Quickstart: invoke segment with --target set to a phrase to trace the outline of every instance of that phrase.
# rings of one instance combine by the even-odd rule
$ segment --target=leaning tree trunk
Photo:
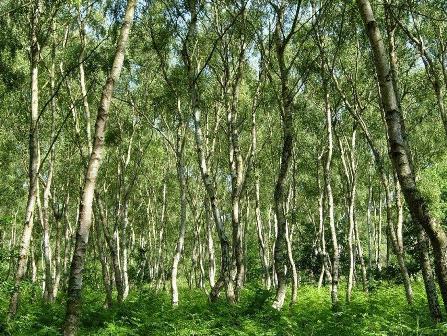
[[[403,279],[407,301],[409,304],[413,304],[413,294],[410,280],[407,268],[405,263],[403,241],[402,231],[403,225],[403,206],[401,200],[401,190],[396,173],[393,174],[395,187],[395,199],[397,211],[397,226],[392,225],[392,221],[388,220],[388,236],[391,240],[393,249],[396,255]],[[396,96],[397,105],[401,110],[401,98],[398,83],[398,63],[395,39],[396,26],[392,21],[388,12],[389,8],[387,8],[385,15],[386,20],[385,20],[388,39],[388,49],[390,60],[390,67],[394,89]],[[391,196],[388,189],[388,201],[391,202],[390,198]]]
[[[125,53],[125,48],[127,43],[136,5],[136,0],[128,0],[127,6],[120,34],[118,40],[114,59],[111,71],[103,88],[101,99],[99,105],[95,127],[94,140],[91,153],[86,171],[79,210],[80,214],[73,257],[71,263],[68,288],[67,304],[64,329],[64,335],[75,335],[79,318],[81,302],[82,275],[85,259],[85,254],[87,246],[89,233],[92,221],[92,206],[96,181],[103,153],[105,130],[114,87],[119,78],[122,69]]]
[[[411,155],[407,141],[405,127],[402,115],[398,105],[398,101],[396,92],[393,82],[390,68],[382,38],[369,1],[367,0],[357,0],[357,4],[367,31],[373,53],[374,61],[380,89],[382,105],[385,113],[385,119],[388,131],[388,137],[390,152],[390,156],[395,170],[398,176],[402,190],[413,220],[424,229],[428,236],[433,248],[435,259],[435,269],[437,278],[444,304],[447,308],[447,237],[442,227],[430,216],[426,199],[422,195],[416,184],[415,176],[411,160]]]
[[[12,318],[16,315],[19,297],[21,280],[25,276],[30,243],[33,227],[33,214],[36,201],[38,178],[39,163],[38,142],[38,123],[39,107],[38,98],[39,94],[38,81],[38,69],[40,54],[39,46],[37,37],[40,12],[40,0],[35,0],[31,6],[31,23],[30,46],[30,61],[31,83],[31,107],[29,137],[29,185],[28,196],[25,214],[24,228],[22,234],[21,245],[15,275],[14,285],[9,304],[8,319]]]

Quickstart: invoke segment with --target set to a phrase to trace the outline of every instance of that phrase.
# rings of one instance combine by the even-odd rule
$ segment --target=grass
[[[180,293],[181,302],[177,308],[171,307],[169,295],[164,292],[157,293],[147,286],[133,290],[128,299],[121,305],[107,310],[102,307],[105,298],[100,293],[87,289],[85,295],[79,335],[152,335],[156,336],[181,335],[229,335],[306,335],[334,336],[411,335],[447,335],[447,323],[441,323],[436,326],[430,322],[422,283],[414,283],[415,303],[411,308],[406,303],[402,287],[384,282],[368,294],[358,291],[354,292],[351,304],[344,303],[344,292],[340,293],[341,305],[337,312],[332,312],[328,288],[318,289],[314,286],[305,285],[300,288],[298,295],[298,303],[293,306],[287,306],[280,312],[271,308],[272,293],[249,284],[243,292],[240,303],[230,307],[223,299],[213,304],[208,303],[206,294],[202,291],[184,288]],[[9,335],[59,335],[64,315],[64,302],[60,300],[52,305],[46,305],[40,300],[31,300],[32,291],[29,287],[23,292],[22,305],[18,318],[7,326],[0,325],[0,334]],[[2,290],[0,305],[0,319],[4,321],[8,296]]]

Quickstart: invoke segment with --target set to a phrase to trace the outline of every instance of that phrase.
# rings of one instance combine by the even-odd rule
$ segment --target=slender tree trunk
[[[114,276],[109,278],[112,284],[114,280],[117,292],[117,300],[120,304],[123,300],[124,286],[123,284],[121,271],[118,252],[117,249],[117,243],[119,242],[116,237],[112,237],[112,236],[107,225],[105,210],[100,197],[99,194],[96,194],[96,202],[98,209],[98,215],[99,219],[98,223],[100,223],[102,227],[103,234],[107,245],[109,247],[112,266]],[[114,231],[114,236],[118,233],[116,229]],[[113,286],[109,286],[112,288]]]
[[[321,78],[323,86],[324,104],[326,120],[327,142],[327,148],[326,161],[324,167],[324,179],[328,211],[329,227],[331,232],[333,255],[332,254],[331,283],[331,297],[333,309],[338,305],[338,292],[339,270],[339,250],[337,237],[337,233],[334,216],[334,205],[331,181],[331,169],[333,150],[333,136],[332,113],[330,104],[328,87],[327,83],[327,79],[324,71],[328,61],[325,53],[324,42],[320,35],[319,30],[315,29],[316,36],[320,53],[321,67]],[[315,2],[311,3],[313,13],[315,14],[317,6]],[[332,69],[329,73],[333,73]]]
[[[209,268],[208,270],[210,286],[212,289],[215,285],[215,262],[214,243],[212,231],[212,222],[210,219],[208,198],[204,200],[205,214],[205,218],[207,234],[207,246],[209,262]]]
[[[61,232],[61,222],[63,217],[63,213],[58,212],[54,212],[55,223],[56,231],[55,238],[55,242],[54,265],[55,263],[54,272],[53,297],[56,298],[59,290],[60,281],[62,276],[62,268],[61,247],[61,243],[62,239]]]
[[[121,265],[123,288],[123,300],[125,300],[129,293],[128,265],[128,243],[127,234],[129,221],[128,214],[128,201],[127,198],[124,202],[123,207],[122,230],[122,232],[120,244],[122,253],[121,254]]]
[[[324,276],[326,277],[327,282],[332,284],[331,263],[329,255],[326,249],[326,237],[324,223],[324,206],[325,206],[324,202],[325,188],[321,186],[320,169],[321,162],[322,156],[320,156],[318,160],[318,172],[317,181],[320,192],[318,201],[319,215],[319,226],[321,246],[322,262],[322,270],[320,278],[318,285],[319,289],[323,284]]]
[[[117,222],[114,228],[113,235],[111,240],[112,244],[110,245],[113,252],[111,251],[112,258],[114,265],[114,270],[115,280],[117,292],[117,299],[118,303],[122,303],[124,299],[124,286],[122,273],[121,256],[120,231]],[[118,221],[120,217],[118,214]]]
[[[357,254],[360,261],[362,276],[363,291],[368,292],[368,275],[367,268],[365,263],[363,249],[361,245],[360,235],[359,233],[357,221],[355,223],[354,229],[355,239],[356,237]]]
[[[336,226],[335,227],[334,209],[334,205],[331,182],[331,169],[333,148],[332,113],[329,103],[329,98],[326,85],[325,87],[325,102],[326,124],[328,147],[326,157],[326,161],[324,169],[324,175],[326,194],[328,205],[328,211],[329,227],[331,232],[332,248],[332,270],[331,275],[332,279],[331,288],[331,298],[333,307],[337,306],[338,302],[338,290],[339,268],[339,251]]]
[[[372,254],[373,238],[373,234],[374,230],[373,230],[371,217],[372,197],[372,187],[371,174],[369,177],[368,194],[368,198],[367,211],[366,218],[368,230],[368,270],[370,275],[371,275],[372,263]]]
[[[410,280],[405,261],[402,231],[403,227],[403,206],[401,200],[401,188],[396,173],[393,173],[395,189],[395,200],[397,211],[397,227],[394,226],[392,220],[388,220],[388,224],[387,228],[388,232],[388,241],[391,240],[393,250],[396,255],[403,280],[407,301],[411,305],[413,302],[413,294]],[[397,52],[395,42],[395,38],[396,24],[390,19],[389,7],[385,12],[385,21],[388,38],[388,42],[390,62],[390,68],[392,76],[392,81],[396,98],[397,105],[400,111],[401,109],[401,100],[398,83],[398,65]],[[391,202],[391,195],[388,189],[388,202]]]
[[[273,233],[272,254],[273,258],[272,263],[272,277],[273,285],[276,289],[278,285],[278,280],[275,265],[274,254],[275,252],[276,240],[278,236],[278,231],[277,218],[273,211],[272,207],[270,207],[269,212],[269,222],[270,232],[269,236]],[[272,224],[273,221],[273,225]],[[272,229],[273,226],[273,230]]]
[[[229,78],[225,81],[230,83],[230,101],[227,105],[227,119],[229,143],[229,162],[231,177],[232,233],[233,251],[233,260],[235,261],[236,269],[235,297],[238,301],[240,291],[243,285],[245,274],[245,269],[243,247],[243,227],[240,222],[241,215],[240,212],[241,195],[244,184],[244,161],[242,157],[239,141],[238,119],[237,114],[238,110],[239,86],[242,79],[242,67],[244,62],[245,52],[245,44],[244,36],[239,47],[235,73],[233,78]],[[230,65],[226,62],[224,62],[225,71],[228,75],[233,72],[229,70]],[[224,89],[227,86],[223,85]]]
[[[316,245],[316,250],[317,258],[320,257],[321,259],[321,270],[318,282],[317,284],[318,288],[321,288],[323,284],[324,278],[326,272],[325,261],[325,247],[323,247],[324,225],[324,191],[321,185],[320,170],[321,154],[317,161],[317,182],[319,194],[318,201],[318,211],[319,223],[316,240],[317,240]]]
[[[69,336],[76,334],[77,326],[80,312],[81,300],[82,276],[89,233],[92,220],[92,206],[96,181],[102,157],[106,125],[114,87],[119,78],[124,60],[126,46],[134,14],[136,4],[136,0],[128,0],[126,11],[120,34],[118,39],[116,51],[111,71],[104,86],[99,106],[95,128],[94,141],[86,172],[84,184],[81,197],[79,222],[76,237],[75,248],[70,270],[68,289],[67,304],[64,329],[64,335]]]
[[[188,38],[184,41],[183,50],[183,60],[188,73],[189,81],[190,104],[193,116],[194,124],[194,135],[197,157],[203,183],[210,203],[212,216],[215,223],[221,246],[221,273],[218,280],[215,284],[210,293],[210,300],[215,301],[224,286],[226,291],[227,300],[231,303],[235,302],[235,297],[233,280],[231,276],[231,266],[230,243],[225,230],[217,200],[217,195],[213,180],[208,167],[201,122],[201,112],[199,106],[199,94],[197,84],[197,77],[199,73],[198,55],[196,53],[192,55],[189,53],[195,46],[197,42],[198,1],[194,0],[188,4],[188,8],[191,18],[188,27]]]
[[[399,182],[396,177],[395,182],[395,195],[397,214],[397,228],[392,225],[388,226],[389,235],[388,235],[391,241],[394,252],[396,256],[403,280],[407,301],[410,306],[413,302],[413,295],[410,278],[408,272],[405,261],[402,232],[403,222],[403,206],[401,201],[400,188]]]
[[[349,259],[349,271],[346,296],[346,301],[349,302],[351,301],[351,296],[353,287],[355,266],[354,247],[354,242],[355,236],[354,231],[356,226],[354,213],[355,205],[355,184],[353,184],[349,193],[350,193],[348,209],[349,225],[348,237]]]
[[[421,228],[418,228],[417,238],[418,244],[418,251],[422,272],[427,299],[429,310],[433,321],[438,322],[442,320],[442,315],[438,300],[437,290],[436,285],[434,281],[433,274],[429,254],[429,246],[428,241],[424,233]]]
[[[217,202],[216,190],[209,174],[208,167],[206,161],[203,145],[203,139],[200,122],[200,112],[197,107],[197,98],[193,89],[192,100],[192,106],[194,106],[194,113],[195,135],[196,148],[201,171],[202,179],[210,202],[212,215],[217,229],[221,247],[221,273],[217,282],[210,293],[211,302],[215,300],[219,294],[223,286],[225,286],[227,298],[230,303],[235,302],[234,286],[231,274],[230,244],[226,234]]]
[[[291,305],[296,303],[297,299],[299,277],[295,262],[293,256],[292,242],[293,234],[292,232],[289,232],[289,226],[287,221],[286,224],[286,236],[287,248],[288,260],[291,266],[292,276],[292,286]]]
[[[354,249],[356,236],[355,231],[356,226],[355,213],[356,180],[356,166],[355,157],[356,135],[356,131],[354,127],[351,139],[351,144],[349,150],[347,154],[342,141],[339,137],[338,139],[339,145],[346,183],[347,202],[349,223],[348,234],[349,265],[349,269],[346,294],[346,301],[350,302],[354,282],[355,268],[355,262]]]
[[[105,306],[109,309],[113,304],[112,292],[109,270],[107,266],[107,262],[103,245],[103,241],[101,239],[101,231],[99,228],[96,213],[95,216],[94,227],[93,229],[96,234],[95,241],[99,256],[99,260],[101,264],[102,278],[104,288],[106,296]],[[98,214],[99,218],[103,216]],[[103,223],[100,225],[104,225]],[[102,221],[102,219],[99,220]]]
[[[158,242],[157,259],[156,263],[157,267],[157,271],[156,288],[157,290],[161,288],[164,280],[164,267],[165,269],[164,260],[164,247],[166,238],[165,235],[166,220],[167,210],[167,181],[166,183],[167,178],[165,177],[163,184],[162,193],[162,205],[160,217],[160,226],[158,229]]]
[[[260,204],[259,177],[255,181],[255,205],[256,225],[258,241],[260,258],[263,271],[264,275],[264,285],[268,291],[271,287],[271,279],[269,269],[269,261],[267,255],[266,249],[266,244],[263,231],[263,224],[261,214]]]
[[[260,258],[264,276],[263,277],[264,282],[264,286],[269,290],[271,286],[271,279],[269,271],[269,263],[266,250],[266,243],[263,231],[263,226],[261,213],[260,198],[260,180],[258,168],[257,163],[257,139],[256,116],[256,112],[253,108],[252,115],[252,153],[251,151],[252,159],[252,166],[255,177],[255,207],[256,225],[258,241]]]
[[[186,210],[187,212],[186,203],[186,181],[184,160],[183,156],[184,151],[185,137],[183,133],[184,125],[180,122],[177,129],[176,146],[176,157],[177,175],[180,193],[179,198],[180,205],[179,222],[179,234],[174,254],[171,272],[171,287],[172,303],[174,306],[178,305],[179,295],[178,293],[177,282],[178,265],[180,261],[184,246],[186,226]]]
[[[14,215],[14,219],[11,226],[11,233],[9,243],[9,264],[8,271],[6,279],[8,280],[12,272],[14,272],[15,266],[15,260],[16,260],[14,252],[16,247],[16,241],[17,221],[17,217],[18,211],[16,211]]]
[[[84,60],[85,54],[85,24],[81,18],[81,14],[79,12],[79,33],[81,45],[81,51],[79,55],[79,73],[80,85],[85,117],[86,122],[85,126],[88,148],[90,154],[92,151],[92,143],[90,113],[90,109],[89,105],[85,80]]]
[[[38,267],[38,258],[36,258],[36,252],[35,243],[33,238],[31,238],[30,247],[30,263],[29,261],[30,266],[28,268],[30,277],[33,284],[36,283],[37,279]],[[34,298],[34,287],[33,289],[32,295]]]
[[[394,26],[398,23],[409,39],[419,52],[429,83],[430,83],[434,93],[445,134],[447,137],[447,112],[444,103],[445,96],[444,89],[439,71],[434,60],[427,51],[422,35],[420,33],[419,29],[416,28],[417,32],[416,36],[406,27],[401,22],[397,22],[391,27],[387,27],[389,38],[389,44],[391,48],[394,48],[395,42],[395,36],[394,38],[396,27]],[[396,52],[391,53],[391,63],[392,69],[396,59],[397,59]],[[442,71],[445,77],[445,64],[441,61]],[[390,5],[392,4],[388,4],[386,13],[391,10]]]
[[[373,154],[375,166],[385,193],[385,201],[387,228],[386,227],[387,237],[387,242],[391,241],[393,250],[396,255],[406,291],[407,300],[411,305],[412,299],[411,286],[409,280],[408,272],[404,263],[403,248],[403,244],[402,240],[399,248],[399,243],[396,239],[395,228],[393,221],[393,212],[391,200],[392,196],[388,180],[385,173],[383,157],[378,150],[372,138],[365,122],[362,117],[347,100],[340,87],[336,78],[334,78],[337,90],[342,95],[348,109],[353,117],[360,125]],[[377,227],[371,223],[371,217],[372,191],[371,178],[370,176],[368,199],[367,219],[369,234],[368,239],[369,269],[371,269],[372,255],[371,256],[372,247],[374,247],[374,256],[376,269],[381,270],[381,258],[380,258],[382,214],[381,198],[379,196],[379,219]],[[402,227],[402,221],[399,220],[401,212],[398,212],[398,222]],[[371,241],[371,236],[374,237],[372,245]],[[399,211],[403,210],[398,206]],[[403,230],[400,227],[400,232]]]
[[[390,156],[395,170],[398,176],[400,184],[413,220],[424,229],[428,236],[432,245],[435,258],[435,269],[444,304],[447,308],[447,237],[442,227],[430,216],[426,199],[421,195],[420,191],[417,187],[409,147],[406,138],[406,134],[405,127],[402,115],[399,109],[397,95],[390,73],[390,68],[382,38],[370,4],[368,0],[357,0],[358,7],[365,25],[370,42],[379,83],[382,103],[385,114],[385,120],[387,125]]]
[[[378,271],[382,271],[382,256],[381,252],[382,242],[382,196],[380,191],[379,194],[378,219],[376,227],[376,239],[375,262],[375,266]],[[391,217],[391,205],[389,197],[388,198],[389,192],[388,194],[389,189],[385,190],[386,197],[385,202],[387,213],[387,219],[389,219],[390,224],[392,220]],[[389,211],[390,215],[388,218],[388,211]],[[388,185],[387,181],[386,183],[387,187]]]
[[[55,145],[54,143],[50,151],[50,157],[47,180],[44,189],[43,196],[42,219],[44,238],[45,275],[45,290],[44,298],[49,302],[54,302],[54,290],[53,271],[52,256],[50,240],[50,232],[49,217],[51,212],[49,203],[52,185],[54,171],[55,153]],[[54,22],[52,28],[53,32],[52,59],[50,71],[50,80],[51,94],[55,96],[55,73],[56,65],[55,67],[56,47],[55,35],[56,27]],[[51,101],[51,110],[52,114],[51,123],[51,139],[55,139],[55,120],[57,111],[56,100],[54,97]],[[56,197],[56,192],[54,189],[53,193],[53,197]],[[58,220],[56,217],[56,226]]]
[[[50,191],[52,182],[53,174],[53,160],[51,160],[50,165],[47,181],[44,189],[43,196],[42,216],[43,238],[44,257],[45,269],[45,286],[44,299],[49,302],[54,302],[53,289],[52,258],[51,253],[50,236],[49,213],[49,203]]]
[[[27,204],[26,206],[24,226],[21,241],[21,245],[15,274],[14,287],[10,299],[8,313],[8,319],[14,318],[16,314],[18,305],[20,290],[20,284],[26,272],[27,259],[33,227],[33,214],[36,201],[38,178],[39,163],[38,140],[39,95],[38,70],[40,54],[38,37],[40,10],[40,0],[34,0],[30,7],[31,28],[30,39],[30,59],[31,87],[31,103],[29,137],[29,184]]]
[[[203,248],[201,232],[201,223],[199,219],[196,222],[195,232],[196,232],[197,254],[197,258],[198,280],[197,287],[202,289],[204,286],[205,273],[203,259]]]
[[[72,243],[73,237],[72,230],[69,219],[68,212],[65,212],[64,215],[65,222],[64,231],[64,246],[63,257],[63,274],[66,278],[68,265],[72,255]],[[66,290],[66,281],[63,282],[62,290]]]
[[[284,206],[286,199],[286,181],[289,169],[292,160],[294,131],[293,126],[292,95],[288,81],[288,72],[285,61],[285,53],[288,41],[294,32],[294,26],[285,38],[283,33],[284,25],[284,12],[285,8],[282,6],[276,8],[276,22],[274,36],[276,54],[279,67],[279,74],[281,87],[280,92],[279,107],[282,124],[282,145],[280,165],[274,191],[274,206],[277,222],[277,234],[275,242],[274,255],[274,261],[277,280],[278,284],[273,304],[271,305],[276,309],[281,309],[284,303],[286,292],[287,272],[287,268],[290,264],[287,246],[287,229],[286,214]],[[299,8],[298,8],[295,15],[298,15]]]

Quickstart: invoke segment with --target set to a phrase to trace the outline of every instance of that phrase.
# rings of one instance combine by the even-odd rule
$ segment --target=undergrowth
[[[240,303],[229,307],[224,298],[213,304],[208,303],[206,294],[202,291],[185,288],[180,291],[180,305],[175,308],[171,307],[169,294],[165,292],[156,292],[148,286],[132,290],[130,296],[123,304],[107,309],[103,308],[104,297],[96,291],[86,288],[79,335],[152,335],[156,336],[179,335],[211,335],[215,336],[234,335],[313,335],[330,336],[417,335],[447,335],[447,323],[433,325],[429,318],[423,286],[419,283],[414,283],[415,302],[412,307],[407,306],[401,286],[383,283],[368,294],[358,291],[353,292],[352,302],[348,304],[344,303],[342,291],[340,295],[341,306],[335,313],[331,308],[329,289],[305,285],[299,289],[297,305],[288,305],[280,312],[271,308],[272,293],[250,284],[243,291]],[[64,315],[64,301],[60,297],[55,304],[47,305],[37,298],[39,293],[29,285],[24,288],[18,318],[7,325],[4,323],[8,300],[6,290],[1,292],[0,312],[1,316],[0,335],[59,335]]]

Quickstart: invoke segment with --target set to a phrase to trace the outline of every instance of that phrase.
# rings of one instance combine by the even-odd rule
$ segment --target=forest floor
[[[413,335],[447,335],[447,323],[441,323],[435,326],[430,322],[422,283],[414,282],[415,302],[411,308],[407,306],[402,287],[395,284],[382,283],[371,290],[368,295],[358,290],[353,293],[352,302],[348,304],[344,303],[344,292],[339,293],[341,304],[338,312],[332,312],[328,287],[319,289],[314,286],[303,285],[298,292],[298,304],[291,306],[285,306],[282,312],[278,312],[271,308],[272,293],[250,285],[244,290],[240,303],[229,307],[223,299],[214,304],[208,304],[206,294],[202,291],[185,289],[180,292],[180,305],[176,308],[171,307],[169,294],[165,292],[155,293],[151,288],[134,289],[128,299],[121,305],[107,310],[102,307],[105,298],[100,294],[87,289],[85,296],[81,322],[80,335],[214,335],[316,335],[326,336]],[[40,301],[32,299],[32,290],[29,286],[23,293],[19,317],[6,328],[3,323],[8,301],[6,293],[2,290],[0,294],[0,334],[9,335],[60,335],[59,329],[62,324],[65,306],[60,300],[52,305],[47,305]]]

